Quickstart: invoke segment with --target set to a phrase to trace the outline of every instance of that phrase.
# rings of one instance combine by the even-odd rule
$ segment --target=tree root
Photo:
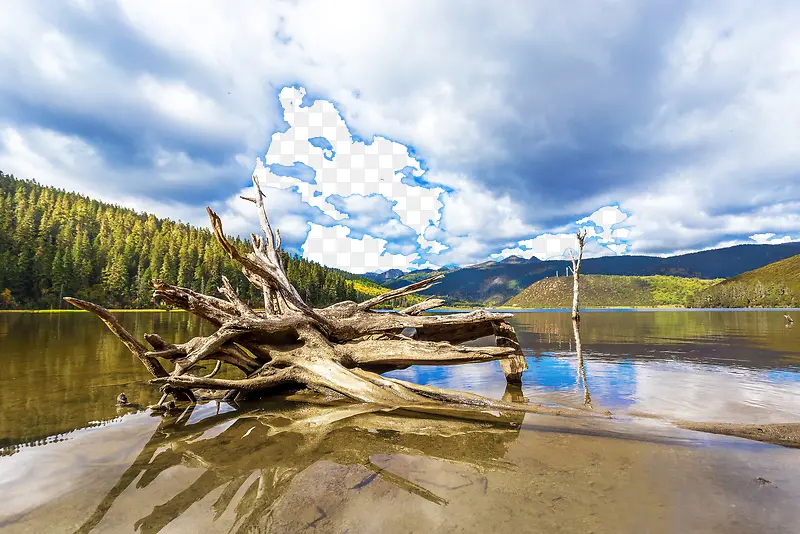
[[[161,385],[164,396],[155,406],[163,407],[168,394],[179,400],[192,400],[210,394],[230,399],[268,395],[288,389],[307,389],[327,398],[337,398],[387,408],[450,415],[466,409],[490,415],[496,411],[541,412],[541,408],[489,399],[471,394],[428,387],[380,376],[381,372],[416,365],[451,365],[499,360],[509,383],[519,383],[527,365],[508,314],[479,310],[467,313],[419,315],[444,303],[441,299],[429,299],[398,312],[376,312],[372,309],[391,300],[427,289],[443,278],[440,274],[359,303],[346,301],[318,310],[307,305],[289,281],[279,255],[280,233],[273,234],[263,203],[264,194],[254,176],[257,195],[255,199],[263,236],[251,236],[252,252],[243,255],[225,236],[220,218],[208,207],[211,226],[222,248],[239,266],[250,281],[264,292],[265,311],[256,311],[240,299],[227,279],[222,278],[221,298],[201,294],[157,280],[152,281],[155,299],[193,313],[217,327],[216,333],[177,344],[168,343],[155,333],[144,335],[153,350],[147,350],[105,308],[67,296],[67,302],[97,315],[143,364],[154,377],[152,383]],[[459,344],[493,334],[496,347],[466,347]],[[214,371],[202,377],[189,372],[204,360],[215,360]],[[243,376],[235,378],[216,377],[224,365],[235,367]],[[169,373],[163,363],[172,364]]]

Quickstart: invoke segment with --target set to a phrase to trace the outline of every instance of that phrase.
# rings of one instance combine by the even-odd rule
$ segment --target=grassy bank
[[[580,278],[581,308],[634,308],[683,307],[691,296],[721,281],[669,276],[627,276],[605,275],[585,275]],[[536,282],[505,303],[505,306],[520,308],[548,309],[555,308],[570,308],[572,303],[573,281],[572,277],[551,277]]]
[[[737,308],[754,307],[793,308],[800,307],[800,254],[789,258],[776,262],[755,270],[744,273],[701,291],[689,299],[688,305],[695,307],[710,307]]]

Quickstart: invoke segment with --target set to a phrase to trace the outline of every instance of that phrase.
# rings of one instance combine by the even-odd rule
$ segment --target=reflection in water
[[[583,405],[592,408],[591,401],[591,395],[588,384],[586,374],[586,368],[583,353],[580,334],[580,321],[575,319],[572,320],[576,353],[577,357],[578,378],[581,383],[584,393]]]
[[[67,434],[77,429],[96,426],[98,422],[111,420],[131,411],[124,409],[119,411],[114,400],[123,390],[131,403],[147,406],[157,400],[157,390],[147,382],[151,377],[138,360],[92,314],[81,312],[43,314],[15,313],[0,313],[0,445],[0,452],[16,444],[51,440],[59,434]],[[141,338],[144,332],[161,332],[168,341],[181,341],[210,333],[213,329],[189,314],[177,312],[151,313],[118,313],[121,324]]]
[[[137,520],[134,527],[138,532],[151,533],[159,531],[212,493],[219,492],[211,505],[215,522],[229,511],[231,524],[227,526],[232,532],[266,531],[272,528],[272,513],[286,493],[303,491],[294,484],[296,477],[321,460],[345,466],[362,466],[364,474],[347,489],[359,490],[379,479],[439,506],[448,502],[433,490],[393,472],[391,459],[397,455],[415,455],[455,462],[482,472],[489,468],[501,469],[510,467],[503,459],[507,448],[517,437],[524,416],[520,414],[510,416],[502,423],[489,424],[445,419],[425,419],[381,412],[379,408],[362,405],[326,406],[287,402],[274,402],[265,407],[241,411],[220,412],[219,408],[199,420],[193,417],[193,407],[177,417],[166,417],[133,462],[77,532],[87,533],[98,527],[123,493],[130,491],[134,483],[136,491],[145,491],[161,475],[176,467],[200,468],[202,472],[193,482]],[[214,402],[195,409],[206,412]],[[314,520],[303,526],[314,527]]]
[[[596,409],[608,409],[616,414],[643,412],[673,419],[758,423],[800,421],[800,328],[785,328],[784,312],[759,310],[731,311],[584,312],[579,333],[582,341],[581,360],[572,349],[575,337],[568,312],[517,313],[512,320],[530,365],[519,394],[533,402],[550,402],[579,407],[591,385],[591,401]],[[12,453],[23,444],[33,445],[73,438],[76,429],[92,427],[131,412],[114,406],[117,395],[123,390],[131,402],[145,406],[158,400],[159,391],[148,383],[149,375],[138,360],[90,313],[29,314],[0,312],[0,455]],[[390,374],[409,381],[474,392],[500,399],[507,385],[497,362],[464,366],[413,367]],[[188,313],[119,313],[122,324],[139,337],[146,332],[163,332],[171,340],[182,340],[209,333],[208,326]]]
[[[783,312],[766,310],[730,311],[704,311],[584,312],[580,326],[582,369],[574,347],[575,334],[569,312],[516,313],[512,321],[528,360],[529,369],[523,377],[523,393],[532,402],[549,402],[577,407],[584,403],[589,389],[592,406],[597,410],[609,410],[616,415],[645,414],[672,420],[684,420],[753,423],[800,422],[800,330],[784,328]],[[501,395],[504,387],[503,375],[494,363],[458,367],[414,368],[393,372],[391,376],[445,388],[464,389],[491,396]]]
[[[784,312],[763,310],[731,311],[702,310],[698,311],[582,311],[583,320],[589,315],[592,321],[583,321],[581,332],[583,341],[605,352],[640,355],[636,345],[658,349],[651,354],[656,358],[663,352],[682,350],[681,345],[691,345],[701,350],[687,356],[704,362],[737,363],[750,367],[800,365],[800,330],[785,328]],[[573,337],[570,314],[565,312],[537,312],[533,313],[516,313],[513,322],[523,347],[536,351],[555,351],[567,348]]]
[[[525,532],[533,525],[545,532],[679,532],[713,530],[728,532],[784,531],[800,521],[800,458],[794,450],[684,430],[655,419],[620,418],[587,421],[528,415],[521,429],[517,421],[494,425],[373,412],[366,406],[319,406],[278,400],[239,408],[212,402],[164,419],[114,406],[121,390],[131,402],[147,406],[159,397],[142,365],[90,314],[0,314],[0,531],[5,532],[191,532],[269,531],[382,532],[438,531]],[[514,402],[552,402],[574,406],[587,402],[620,415],[645,412],[669,420],[722,421],[756,423],[800,421],[800,329],[784,327],[781,311],[584,313],[580,330],[571,329],[569,312],[516,314],[513,321],[530,366],[522,387],[508,387],[497,362],[463,366],[411,367],[391,375],[420,383],[471,391]],[[169,333],[181,341],[208,331],[196,318],[184,313],[126,313],[119,318],[137,336],[154,331]]]

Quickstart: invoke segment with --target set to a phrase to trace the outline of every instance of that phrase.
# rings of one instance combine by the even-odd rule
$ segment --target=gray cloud
[[[0,51],[0,133],[0,169],[159,211],[159,216],[185,212],[209,202],[224,205],[248,185],[256,156],[265,156],[272,132],[285,129],[276,93],[292,82],[335,104],[352,131],[367,140],[377,133],[411,147],[427,169],[423,180],[446,187],[440,228],[425,235],[449,247],[437,255],[423,253],[421,258],[438,264],[475,262],[545,233],[555,234],[604,206],[617,205],[629,215],[629,253],[667,253],[747,240],[760,233],[800,238],[800,153],[796,150],[800,132],[800,61],[795,38],[800,19],[800,5],[790,0],[755,3],[713,1],[573,2],[568,10],[556,2],[508,2],[501,11],[494,2],[265,2],[237,4],[236,9],[213,2],[42,2],[17,0],[5,3]],[[400,228],[369,228],[376,215],[351,213],[350,237],[366,233],[389,240],[389,253],[410,253]],[[300,245],[307,223],[332,224],[301,201],[275,215]]]

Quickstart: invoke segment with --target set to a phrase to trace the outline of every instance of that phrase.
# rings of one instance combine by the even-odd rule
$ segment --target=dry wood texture
[[[141,361],[153,375],[153,383],[162,385],[162,402],[171,394],[177,401],[222,396],[229,399],[269,395],[289,388],[310,390],[328,399],[332,398],[424,412],[457,413],[465,406],[473,410],[497,410],[536,411],[533,406],[509,403],[470,394],[417,385],[400,380],[381,377],[380,373],[413,365],[447,365],[499,360],[509,383],[519,383],[526,364],[514,329],[507,321],[512,315],[481,310],[465,313],[423,316],[419,313],[443,305],[440,299],[430,299],[398,312],[375,312],[372,308],[389,300],[421,291],[438,282],[440,274],[360,303],[344,301],[322,309],[310,308],[290,282],[279,255],[280,234],[272,230],[263,202],[264,194],[255,176],[256,198],[245,198],[257,208],[263,236],[251,235],[252,251],[244,255],[227,240],[220,218],[211,209],[207,209],[215,236],[230,258],[240,265],[245,276],[264,293],[265,311],[254,310],[241,300],[225,278],[219,290],[222,298],[205,295],[158,280],[152,282],[155,299],[193,313],[217,327],[216,333],[179,344],[169,344],[156,334],[144,335],[153,350],[147,350],[106,310],[95,304],[67,297],[69,303],[96,314]],[[487,336],[495,336],[496,347],[466,347],[459,344]],[[209,374],[201,377],[191,372],[203,360],[214,360],[217,367]],[[221,366],[233,366],[242,374],[237,378],[215,378]]]

